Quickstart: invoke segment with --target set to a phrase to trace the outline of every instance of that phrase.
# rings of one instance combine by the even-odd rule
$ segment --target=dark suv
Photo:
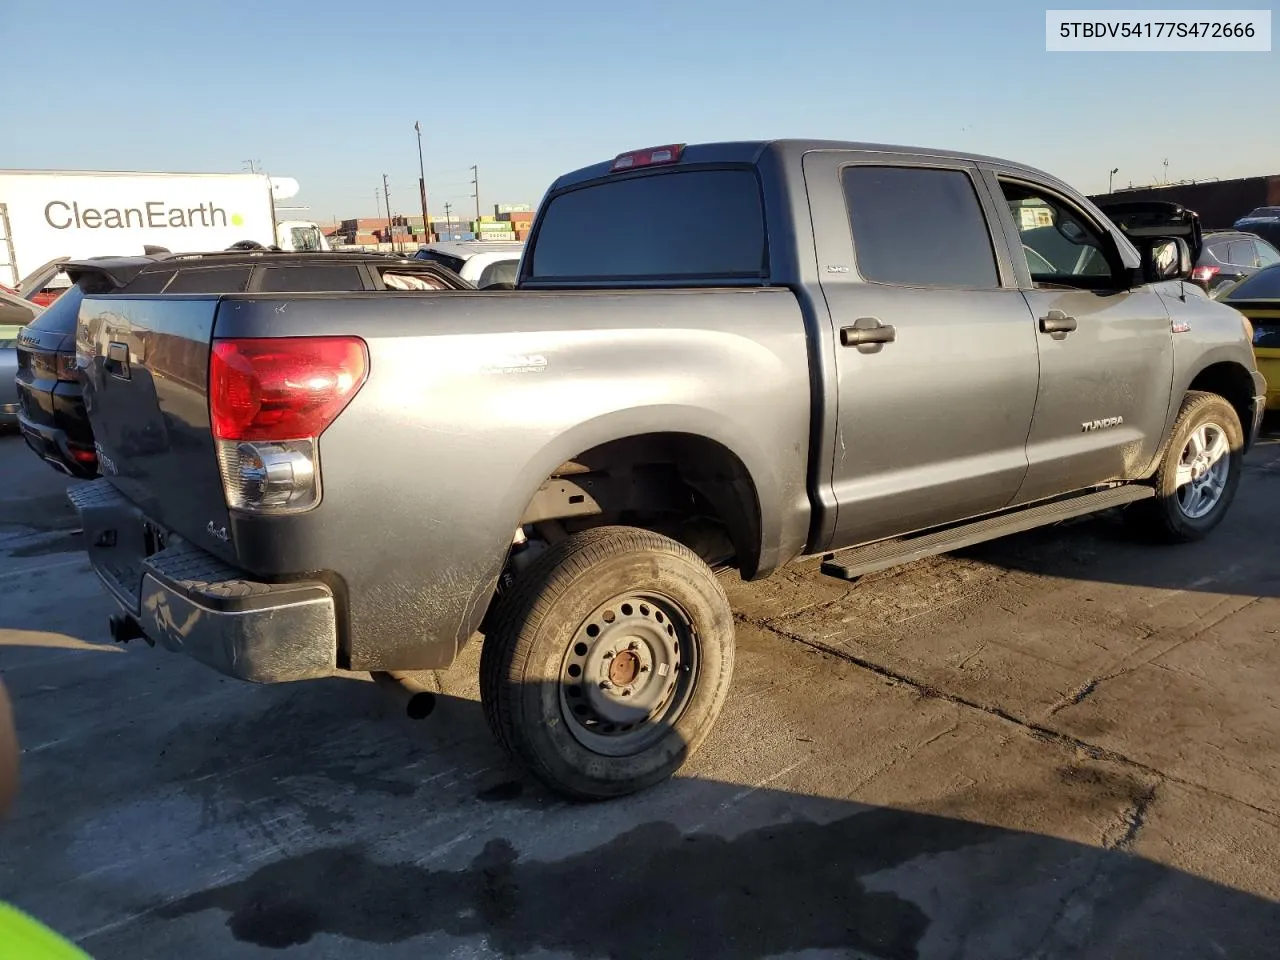
[[[202,254],[165,254],[131,258],[105,258],[67,262],[63,267],[74,284],[37,318],[20,330],[17,342],[19,425],[27,444],[53,467],[74,477],[89,479],[98,475],[97,453],[82,398],[76,362],[75,327],[84,294],[112,294],[129,297],[150,294],[202,294],[336,292],[371,290],[455,290],[475,288],[442,264],[395,256],[357,253],[237,251]]]
[[[1280,262],[1280,252],[1270,243],[1256,235],[1238,230],[1214,230],[1205,232],[1203,248],[1192,273],[1190,279],[1205,289],[1211,291],[1222,284],[1249,276],[1260,269]]]

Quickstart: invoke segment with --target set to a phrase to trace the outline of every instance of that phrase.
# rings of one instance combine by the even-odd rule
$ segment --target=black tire
[[[1230,403],[1217,394],[1192,391],[1186,394],[1168,444],[1152,481],[1157,493],[1154,499],[1140,502],[1125,511],[1126,519],[1136,531],[1147,537],[1164,542],[1189,542],[1201,539],[1220,523],[1230,506],[1238,486],[1242,467],[1244,436],[1238,415]],[[1205,426],[1220,428],[1225,435],[1228,451],[1224,458],[1227,473],[1221,490],[1211,508],[1201,516],[1189,515],[1183,501],[1187,494],[1187,484],[1181,497],[1177,474],[1191,436]]]
[[[481,653],[481,694],[487,720],[497,739],[516,760],[553,790],[576,800],[600,800],[632,793],[666,780],[695,752],[710,731],[727,697],[734,661],[734,620],[726,597],[711,569],[687,547],[654,532],[626,527],[602,527],[569,536],[541,554],[500,599]],[[634,724],[624,722],[655,701],[657,706]]]

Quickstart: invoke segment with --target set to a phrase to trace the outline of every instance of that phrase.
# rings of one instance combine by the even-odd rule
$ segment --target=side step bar
[[[1155,488],[1145,485],[1129,484],[1053,500],[1034,506],[985,517],[971,522],[901,538],[881,541],[825,555],[820,572],[838,579],[853,580],[864,575],[1000,537],[1155,497]]]

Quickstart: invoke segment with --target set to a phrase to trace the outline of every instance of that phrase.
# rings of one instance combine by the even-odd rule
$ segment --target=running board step
[[[1130,484],[1055,500],[1034,506],[983,518],[969,523],[908,537],[882,541],[826,555],[821,565],[821,572],[838,579],[853,580],[861,576],[1004,536],[1154,497],[1155,489],[1146,485]]]

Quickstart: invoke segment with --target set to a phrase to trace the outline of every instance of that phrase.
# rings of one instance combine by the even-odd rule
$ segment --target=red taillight
[[[91,465],[96,464],[97,458],[95,451],[91,450],[68,447],[68,450],[73,459],[82,464]]]
[[[302,337],[290,338],[232,339],[215,341],[212,348],[209,389],[211,422],[214,435],[218,440],[271,441],[318,437],[337,417],[362,386],[369,370],[368,353],[364,341],[355,337]]]
[[[1194,268],[1190,276],[1191,280],[1201,283],[1207,283],[1211,280],[1213,276],[1220,272],[1220,268],[1213,266],[1199,266]]]
[[[670,144],[621,154],[616,157],[611,166],[611,172],[615,172],[649,166],[673,163],[678,162],[684,148],[684,144]]]

